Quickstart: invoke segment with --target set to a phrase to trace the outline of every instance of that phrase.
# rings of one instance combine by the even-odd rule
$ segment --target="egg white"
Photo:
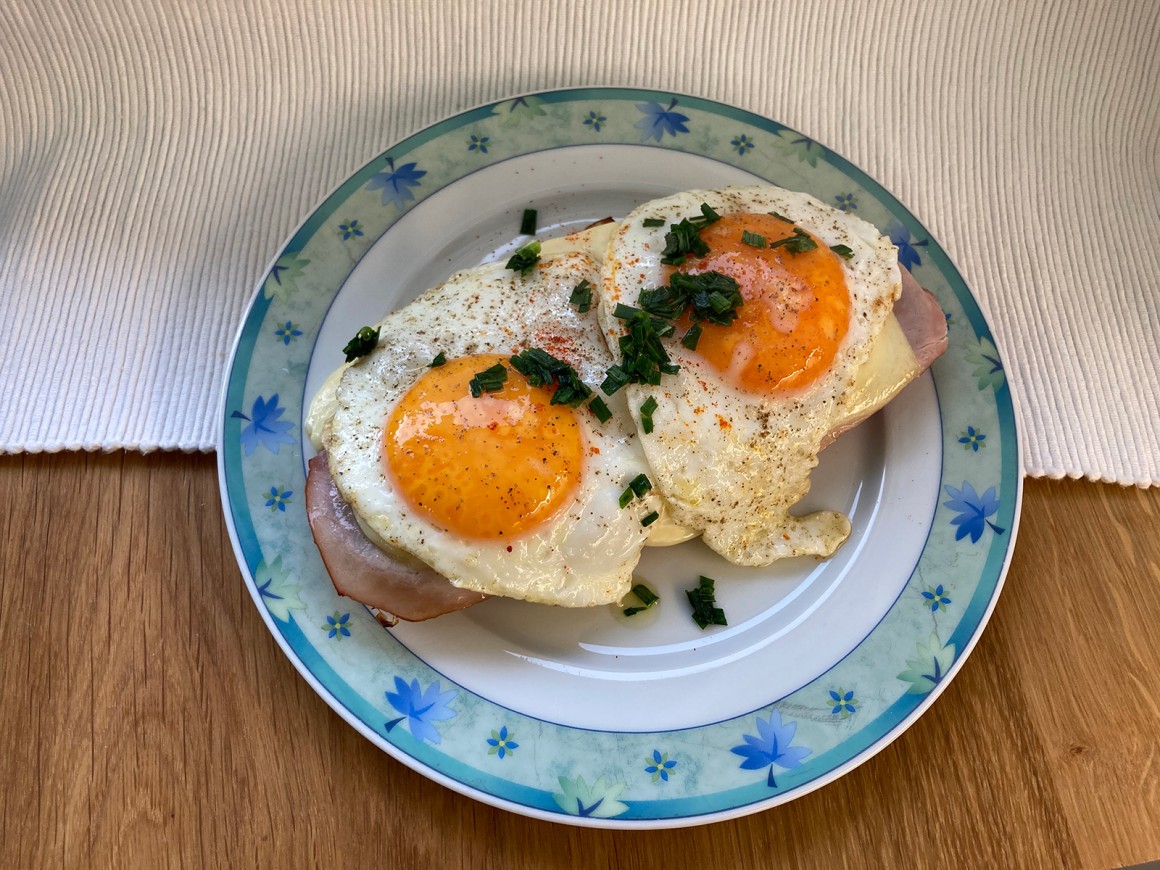
[[[627,216],[612,236],[603,270],[600,320],[611,347],[626,330],[613,313],[618,302],[636,306],[641,290],[665,284],[664,269],[660,261],[669,224],[700,215],[703,202],[720,214],[777,212],[813,234],[822,244],[849,246],[854,256],[842,262],[851,299],[849,328],[829,369],[807,388],[791,395],[765,396],[744,392],[728,383],[698,356],[671,339],[665,345],[680,372],[664,376],[660,386],[632,384],[624,389],[656,486],[666,502],[672,522],[700,535],[708,546],[736,564],[758,566],[792,555],[830,556],[850,533],[849,519],[834,510],[794,517],[789,510],[805,496],[823,437],[844,416],[857,412],[857,375],[887,321],[902,286],[895,247],[869,223],[830,207],[808,195],[767,185],[718,191],[691,191],[646,203]],[[658,401],[650,435],[640,428],[640,406],[650,395]],[[644,220],[663,219],[660,227],[645,227]]]
[[[619,601],[631,587],[633,570],[649,532],[640,520],[663,505],[654,493],[621,508],[617,500],[629,481],[648,469],[622,395],[606,398],[613,418],[602,424],[586,407],[575,408],[587,449],[576,501],[538,527],[508,540],[469,540],[434,526],[394,489],[381,459],[384,426],[393,408],[441,351],[449,358],[486,353],[510,354],[528,347],[552,347],[552,338],[571,347],[567,360],[589,386],[596,388],[613,362],[593,310],[581,315],[567,300],[582,278],[598,286],[601,269],[588,248],[603,249],[609,230],[600,228],[545,245],[540,263],[525,278],[498,262],[463,271],[380,322],[380,342],[372,353],[346,366],[322,388],[309,413],[310,432],[327,452],[334,481],[370,538],[385,549],[401,551],[431,566],[457,586],[489,594],[567,606],[589,606]]]

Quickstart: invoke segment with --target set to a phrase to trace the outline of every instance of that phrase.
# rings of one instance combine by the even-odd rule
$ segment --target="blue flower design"
[[[338,228],[339,233],[344,241],[348,240],[353,237],[362,237],[364,233],[357,219],[350,219],[340,224]]]
[[[926,642],[917,643],[915,658],[907,659],[908,669],[898,674],[897,678],[910,684],[907,694],[915,694],[919,695],[928,693],[945,678],[955,659],[956,648],[954,644],[943,644],[936,633],[932,633]]]
[[[333,614],[326,617],[326,622],[319,627],[323,630],[327,632],[327,637],[341,641],[343,637],[350,637],[351,633],[349,628],[350,618],[350,613],[340,614],[336,610]]]
[[[425,690],[421,690],[419,681],[415,678],[408,684],[398,676],[394,676],[395,692],[386,692],[385,696],[392,707],[403,715],[384,724],[388,732],[401,722],[407,720],[411,734],[419,740],[438,744],[442,741],[439,733],[431,723],[453,719],[457,714],[447,706],[457,694],[456,689],[440,693],[440,685],[437,680]]]
[[[583,776],[577,776],[574,780],[561,775],[558,779],[562,791],[553,793],[554,800],[565,812],[582,817],[611,818],[626,811],[629,807],[618,798],[628,785],[624,782],[609,783],[604,776],[597,779],[589,786]]]
[[[269,564],[263,559],[254,571],[254,579],[261,597],[266,604],[271,615],[283,622],[290,622],[292,610],[305,610],[306,606],[298,594],[301,587],[297,584],[290,582],[294,579],[289,570],[283,565],[282,556],[278,555]]]
[[[921,264],[922,260],[916,248],[929,245],[929,240],[914,241],[908,228],[894,217],[888,227],[887,234],[898,249],[899,264],[909,270],[916,266]]]
[[[396,168],[393,158],[387,157],[389,170],[381,171],[371,178],[364,189],[371,191],[381,189],[383,206],[392,201],[400,210],[405,209],[407,201],[416,199],[412,189],[420,185],[420,179],[428,173],[424,170],[418,170],[415,162],[404,164]]]
[[[265,506],[274,511],[286,512],[285,505],[289,502],[293,494],[292,491],[284,490],[277,486],[272,486],[266,498]]]
[[[858,206],[855,194],[851,192],[844,194],[840,194],[835,197],[835,202],[838,209],[847,213],[857,210]]]
[[[650,774],[652,782],[664,781],[668,782],[673,770],[679,762],[668,759],[668,753],[662,753],[655,748],[651,755],[645,758],[646,763],[645,772]]]
[[[290,321],[287,321],[275,331],[275,336],[279,339],[286,345],[288,345],[304,333],[298,327],[298,325]]]
[[[936,588],[928,585],[927,590],[921,593],[922,596],[930,606],[931,613],[941,610],[945,610],[947,605],[952,603],[952,599],[946,596],[943,584],[939,584]]]
[[[607,117],[597,111],[590,111],[587,116],[583,121],[583,124],[590,127],[595,132],[600,132],[603,124],[607,121]]]
[[[673,98],[667,109],[656,102],[644,102],[636,104],[645,117],[633,125],[642,130],[642,142],[653,138],[660,143],[665,132],[675,137],[678,133],[689,133],[688,129],[685,125],[689,120],[688,116],[673,111],[678,101]]]
[[[253,402],[250,417],[238,411],[232,412],[231,417],[248,421],[248,425],[243,428],[239,438],[246,456],[252,455],[259,445],[263,446],[274,454],[279,454],[280,444],[294,444],[294,439],[287,432],[294,427],[291,422],[279,420],[286,409],[278,405],[278,394],[274,394],[267,400],[259,395]]]
[[[962,432],[957,442],[964,445],[964,449],[969,449],[977,453],[981,447],[986,447],[985,441],[986,435],[972,426],[968,426],[967,430]]]
[[[269,299],[277,298],[284,303],[298,290],[297,280],[305,276],[305,268],[312,261],[300,257],[295,253],[287,253],[280,257],[271,269],[263,285],[264,296]]]
[[[519,748],[519,743],[514,741],[514,733],[509,733],[507,726],[504,724],[498,732],[494,730],[491,731],[491,737],[486,740],[487,744],[491,747],[488,751],[489,755],[497,755],[502,760],[505,756],[513,754],[515,750]]]
[[[978,344],[969,346],[966,353],[966,359],[973,367],[972,373],[978,380],[978,386],[981,391],[989,386],[999,389],[1005,381],[1005,374],[1004,367],[994,344],[988,337],[984,336],[979,340]]]
[[[467,150],[477,152],[481,154],[488,154],[488,145],[490,138],[486,136],[482,136],[478,134],[472,134],[470,138]]]
[[[961,490],[946,484],[945,489],[951,500],[944,503],[946,507],[958,513],[949,521],[958,527],[956,541],[970,535],[972,543],[976,543],[982,535],[986,526],[990,527],[995,534],[1002,534],[1006,531],[986,518],[997,512],[1000,503],[994,486],[989,488],[980,496],[971,483],[964,481]]]
[[[755,148],[754,141],[745,134],[740,134],[732,139],[730,144],[737,152],[739,156],[743,156]]]
[[[829,690],[829,696],[832,703],[831,714],[835,715],[839,715],[844,718],[857,712],[855,696],[855,692],[851,690],[845,691],[841,689],[836,690]]]
[[[755,770],[770,765],[767,780],[768,787],[775,787],[774,766],[789,769],[799,767],[811,750],[802,746],[791,745],[798,726],[796,722],[783,723],[779,710],[773,709],[768,720],[756,719],[758,735],[742,734],[743,743],[731,748],[731,752],[746,759],[740,765],[740,769]]]

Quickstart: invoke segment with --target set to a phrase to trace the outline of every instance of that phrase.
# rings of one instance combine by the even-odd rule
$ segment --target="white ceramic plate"
[[[950,261],[921,225],[881,187],[835,153],[773,121],[707,100],[637,90],[585,88],[526,96],[459,114],[402,141],[353,175],[305,220],[273,261],[242,324],[226,382],[219,459],[224,508],[244,578],[270,629],[311,686],[369,740],[433,779],[479,799],[527,815],[605,827],[661,827],[712,821],[776,805],[830,781],[882,749],[930,705],[974,645],[996,601],[1013,545],[1021,491],[1018,441],[1009,387],[985,319]],[[524,208],[538,209],[542,236],[555,235],[677,190],[763,180],[803,191],[874,222],[898,244],[901,260],[940,301],[949,317],[950,348],[934,367],[880,414],[824,451],[807,504],[847,511],[855,531],[830,561],[790,560],[762,570],[732,567],[697,542],[647,551],[638,571],[662,596],[661,606],[629,622],[614,607],[575,611],[495,599],[461,612],[385,632],[363,608],[336,595],[313,545],[301,500],[310,448],[301,428],[303,412],[353,332],[449,276],[513,246]],[[683,593],[701,573],[714,577],[730,626],[701,631],[689,618]]]

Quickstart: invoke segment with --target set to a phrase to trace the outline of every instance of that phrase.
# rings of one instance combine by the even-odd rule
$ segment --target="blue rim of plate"
[[[805,794],[856,767],[894,740],[931,704],[966,660],[995,606],[1013,549],[1021,500],[1022,476],[1013,397],[986,318],[947,255],[916,218],[870,177],[831,150],[780,123],[721,103],[679,94],[627,88],[578,88],[523,95],[459,113],[406,138],[355,172],[320,204],[282,246],[259,282],[238,333],[223,390],[218,458],[224,513],[244,580],[271,633],[308,683],[342,717],[377,746],[435,781],[490,804],[534,817],[600,827],[670,827],[715,821],[768,808]],[[595,732],[521,716],[435,672],[386,632],[379,632],[375,674],[333,654],[343,641],[358,644],[370,617],[309,603],[326,588],[338,603],[314,549],[302,504],[304,479],[301,437],[305,376],[319,328],[333,299],[367,250],[415,205],[464,176],[520,155],[571,145],[633,145],[689,153],[730,164],[867,218],[895,241],[902,261],[939,300],[948,314],[950,348],[931,370],[942,414],[943,458],[937,505],[920,561],[890,610],[850,655],[804,686],[744,715],[673,731]],[[873,661],[876,672],[852,690],[843,683],[841,669],[857,658]],[[332,256],[338,238],[349,249],[343,258]],[[551,760],[529,765],[533,752]]]

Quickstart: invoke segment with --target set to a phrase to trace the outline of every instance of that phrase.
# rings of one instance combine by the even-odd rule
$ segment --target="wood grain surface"
[[[1080,482],[1028,481],[1015,560],[994,617],[968,663],[927,714],[886,750],[839,781],[782,807],[732,821],[672,831],[597,831],[526,819],[467,799],[420,776],[373,747],[330,710],[301,679],[268,633],[242,582],[221,516],[214,457],[182,454],[61,454],[0,458],[0,689],[0,732],[0,867],[616,867],[930,866],[1116,867],[1160,857],[1160,488],[1146,491]]]

